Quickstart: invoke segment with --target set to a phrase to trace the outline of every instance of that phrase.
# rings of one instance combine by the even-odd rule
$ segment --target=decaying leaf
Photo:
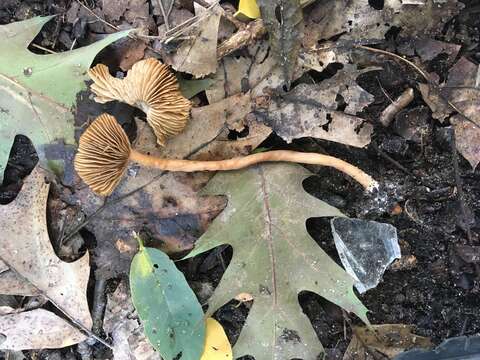
[[[276,164],[251,167],[242,171],[219,173],[207,185],[202,194],[227,196],[228,204],[224,211],[215,219],[206,232],[197,242],[195,248],[187,257],[191,257],[223,244],[230,244],[233,248],[233,257],[217,288],[209,301],[208,315],[241,293],[250,293],[253,297],[253,304],[234,349],[235,356],[252,355],[257,360],[276,358],[289,359],[293,358],[314,359],[324,351],[309,321],[298,303],[298,293],[304,290],[314,292],[360,317],[367,323],[366,310],[353,293],[353,279],[321,250],[306,231],[305,219],[317,216],[343,216],[338,210],[308,194],[302,188],[302,181],[311,174],[299,165]]]
[[[27,48],[43,27],[52,17],[37,17],[24,21],[0,26],[0,47],[4,54],[0,60],[0,119],[0,181],[7,162],[11,146],[15,135],[20,134],[28,136],[35,146],[41,162],[45,162],[49,158],[45,152],[49,144],[62,142],[68,144],[74,144],[74,126],[72,108],[75,103],[77,93],[86,88],[85,82],[88,78],[86,72],[98,52],[114,41],[126,36],[128,32],[121,32],[107,36],[102,40],[89,46],[62,53],[42,55],[32,53]]]
[[[42,309],[36,309],[34,310],[0,316],[0,333],[7,338],[0,345],[0,349],[17,351],[29,349],[62,348],[83,341],[85,337],[75,328],[66,321],[56,315],[52,312]]]
[[[110,206],[92,219],[87,228],[95,234],[97,241],[97,247],[93,254],[100,266],[97,270],[105,279],[128,271],[130,262],[136,250],[136,244],[131,237],[131,231],[148,233],[152,246],[157,246],[169,253],[176,253],[191,249],[196,238],[205,231],[208,224],[225,206],[225,200],[217,197],[199,198],[195,192],[211,175],[206,176],[201,173],[190,174],[168,173],[159,178],[161,171],[137,166],[133,164],[114,195],[126,194],[157,178],[157,180],[128,197]],[[228,98],[219,103],[192,109],[192,116],[183,132],[170,140],[164,148],[157,147],[152,130],[142,122],[138,122],[137,139],[133,147],[142,152],[172,158],[181,158],[193,153],[192,159],[204,160],[226,158],[249,153],[259,145],[271,132],[269,128],[254,121],[250,122],[243,120],[252,108],[249,94]],[[103,203],[103,199],[95,195],[86,187],[77,191],[76,195],[81,202],[83,210],[87,215],[94,213]],[[236,128],[248,125],[249,135],[232,141],[228,139],[229,127]]]
[[[86,296],[86,291],[90,270],[88,253],[74,263],[65,263],[56,256],[49,238],[46,223],[46,204],[49,186],[45,181],[45,173],[37,166],[26,180],[21,191],[13,202],[6,205],[0,206],[0,227],[2,231],[0,238],[0,259],[12,270],[1,273],[0,280],[2,293],[21,295],[33,295],[42,294],[67,312],[86,327],[90,328],[92,324]],[[67,346],[77,343],[85,338],[79,331],[71,326],[66,321],[52,313],[33,312],[28,314],[22,313],[8,315],[8,319],[0,316],[0,333],[7,332],[16,339],[6,342],[11,350],[19,350],[29,348],[27,344],[35,344],[34,348],[60,347]],[[20,332],[24,328],[19,327],[17,331],[8,330],[15,321],[22,321],[26,323],[44,319],[49,323],[49,336],[43,337],[39,332],[36,337],[29,339],[32,334],[28,331]],[[10,283],[3,283],[3,276],[14,276],[15,280]],[[17,288],[4,289],[5,284],[11,286],[15,281],[21,285]],[[30,324],[32,328],[46,325]],[[31,294],[26,293],[29,289],[36,290]]]
[[[470,164],[474,170],[480,162],[480,86],[477,74],[480,67],[462,56],[454,65],[451,69],[446,84],[438,89],[432,87],[426,84],[419,85],[423,98],[433,112],[433,117],[442,121],[453,113],[453,109],[446,103],[449,101],[464,115],[469,119],[465,119],[462,115],[456,114],[449,118],[455,129],[456,148]]]
[[[150,342],[165,360],[172,360],[180,354],[182,359],[189,360],[197,360],[204,347],[205,341],[205,326],[202,308],[195,295],[189,286],[184,276],[166,254],[157,249],[145,247],[140,243],[139,251],[132,260],[130,272],[130,285],[133,303],[143,324],[146,335]]]
[[[480,67],[463,57],[450,70],[447,83],[446,88],[442,90],[447,98],[467,117],[476,123],[474,124],[464,118],[460,115],[454,115],[450,120],[454,127],[455,131],[456,145],[459,152],[467,159],[474,170],[480,161],[480,85],[478,75]]]
[[[216,53],[218,36],[218,30],[223,10],[218,4],[209,9],[199,10],[199,14],[204,17],[190,33],[191,39],[184,41],[174,54],[166,59],[169,64],[177,71],[184,72],[191,74],[198,78],[215,72],[217,67],[217,57]]]
[[[463,8],[463,4],[456,0],[437,1],[433,0],[426,0],[424,5],[404,5],[402,0],[385,0],[382,9],[375,9],[368,0],[346,1],[328,0],[316,3],[306,16],[305,25],[309,31],[304,35],[303,46],[307,49],[316,47],[319,40],[328,40],[337,35],[341,35],[341,39],[362,40],[381,40],[391,27],[395,26],[401,29],[400,36],[421,36],[434,35],[442,30],[446,22]]]
[[[272,50],[282,70],[282,78],[284,83],[289,87],[294,73],[301,45],[301,40],[303,33],[303,14],[299,1],[295,0],[259,0],[258,3],[264,23],[268,31]]]
[[[202,356],[199,360],[232,360],[232,349],[224,330],[220,323],[218,323],[215,319],[211,318],[206,318],[206,326],[205,347]]]
[[[397,355],[412,348],[419,348],[426,349],[431,348],[432,344],[429,338],[424,337],[414,334],[414,327],[410,325],[394,324],[386,324],[382,325],[372,325],[371,329],[364,327],[354,326],[352,339],[344,355],[343,360],[373,360],[378,359],[378,354],[385,356],[389,359],[393,359]]]
[[[358,147],[364,147],[369,143],[373,128],[371,124],[365,123],[363,119],[354,116],[374,100],[373,96],[361,88],[355,81],[356,77],[370,68],[359,72],[354,66],[346,65],[344,71],[338,73],[333,77],[314,85],[300,84],[287,94],[273,98],[267,111],[261,113],[261,117],[266,125],[270,126],[272,130],[288,142],[301,137],[314,137]],[[339,104],[338,99],[339,95],[346,106],[344,111],[336,110]]]
[[[122,281],[114,292],[108,296],[104,320],[104,330],[112,340],[114,360],[130,360],[134,359],[151,360],[161,360],[160,355],[155,351],[146,338],[143,327],[138,320],[138,316],[132,303],[129,289],[126,281]]]

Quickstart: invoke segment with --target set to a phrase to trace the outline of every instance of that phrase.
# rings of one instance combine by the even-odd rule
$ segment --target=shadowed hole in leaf
[[[384,0],[368,0],[369,6],[376,10],[382,10],[384,7]]]
[[[324,130],[328,132],[329,131],[329,127],[333,119],[330,113],[327,113],[326,115],[327,123],[326,123],[321,126],[323,129]]]
[[[341,94],[337,94],[335,100],[337,104],[337,106],[336,110],[339,111],[343,111],[346,109],[347,105],[347,104],[344,99],[344,98]],[[347,88],[348,90],[348,87]]]
[[[249,134],[249,128],[250,127],[246,126],[240,131],[238,131],[234,129],[230,129],[228,135],[228,139],[234,141],[238,139],[247,137]]]
[[[342,266],[337,250],[336,250],[331,231],[330,223],[331,217],[324,217],[320,218],[311,218],[307,220],[307,230],[310,235],[321,248],[328,254],[331,259],[337,263],[337,265]]]
[[[343,69],[343,64],[335,62],[327,65],[323,71],[319,72],[314,70],[311,70],[307,73],[316,81],[314,82],[318,83],[322,81],[333,77],[339,70]]]
[[[385,33],[385,38],[387,41],[391,40],[395,40],[398,36],[402,29],[401,27],[394,26],[390,26],[392,27]],[[385,23],[385,26],[387,27],[390,25],[387,23]]]
[[[298,299],[303,311],[310,321],[320,341],[325,348],[334,348],[339,347],[342,349],[341,353],[343,353],[349,343],[350,334],[348,333],[347,340],[343,339],[343,334],[345,330],[342,309],[319,295],[312,292],[304,291],[299,294]],[[340,338],[339,334],[341,334],[342,341],[338,342]]]
[[[281,9],[280,5],[277,5],[275,8],[275,16],[277,20],[281,25],[282,23],[282,18]]]
[[[249,312],[249,307],[254,302],[249,302],[249,306],[236,300],[232,300],[220,308],[214,313],[213,317],[221,324],[224,329],[228,339],[232,347],[236,342],[244,325]],[[246,357],[245,359],[252,358],[250,357]]]
[[[0,187],[0,204],[5,205],[14,200],[21,188],[23,179],[31,173],[38,161],[38,155],[31,141],[27,136],[21,135],[16,135],[13,142],[10,152],[8,162],[5,168],[4,173],[3,182]]]

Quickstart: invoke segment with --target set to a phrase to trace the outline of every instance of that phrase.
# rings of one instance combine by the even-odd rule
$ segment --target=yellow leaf
[[[220,323],[218,323],[215,319],[211,318],[207,318],[206,324],[205,348],[202,355],[201,360],[232,360],[232,349],[224,330]]]
[[[255,19],[260,17],[260,11],[256,0],[240,0],[239,2],[238,11],[233,15],[236,17],[240,19],[240,20],[244,20]]]

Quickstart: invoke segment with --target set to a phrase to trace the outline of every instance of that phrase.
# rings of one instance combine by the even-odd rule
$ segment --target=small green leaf
[[[189,99],[193,97],[199,93],[209,88],[213,81],[212,79],[208,78],[193,80],[187,80],[180,76],[176,76],[179,82],[180,90],[182,94],[185,98]]]
[[[145,328],[145,333],[153,347],[160,353],[163,359],[168,360],[173,359],[181,353],[181,360],[199,360],[203,351],[205,336],[205,325],[203,311],[195,295],[189,286],[184,276],[176,267],[166,254],[157,249],[145,247],[141,244],[139,251],[135,256],[132,262],[130,272],[130,284],[133,303]]]

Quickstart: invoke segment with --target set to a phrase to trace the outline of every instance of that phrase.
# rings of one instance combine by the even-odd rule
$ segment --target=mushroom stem
[[[369,175],[353,165],[340,159],[326,155],[314,153],[307,153],[284,150],[279,150],[253,154],[242,157],[236,157],[231,159],[215,161],[202,161],[160,158],[144,154],[132,149],[130,153],[129,159],[145,166],[168,171],[179,171],[184,172],[238,170],[256,164],[266,162],[287,162],[319,165],[332,167],[350,176],[362,185],[366,190],[370,191],[378,187],[378,183]]]

